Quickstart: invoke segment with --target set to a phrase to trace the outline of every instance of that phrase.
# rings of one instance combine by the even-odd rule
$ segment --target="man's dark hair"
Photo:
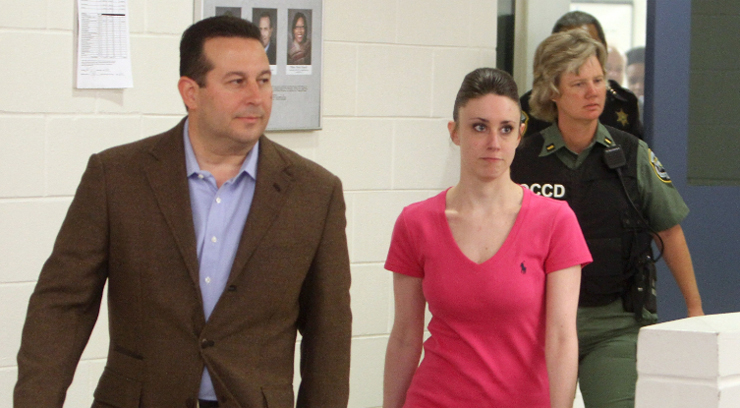
[[[273,25],[272,18],[269,12],[265,11],[263,11],[260,15],[258,22],[263,18],[267,18],[269,22],[269,27],[273,29]]]
[[[517,86],[511,75],[506,72],[499,69],[491,68],[479,68],[466,75],[457,94],[453,109],[453,119],[457,124],[459,116],[459,110],[466,105],[472,99],[476,99],[491,94],[507,97],[513,101],[519,106],[520,102]]]
[[[574,27],[578,27],[584,25],[594,25],[598,34],[599,39],[606,49],[607,45],[604,32],[600,23],[593,15],[580,11],[571,11],[560,17],[556,22],[552,30],[552,34],[568,30]]]
[[[645,47],[636,47],[626,52],[627,62],[627,66],[637,63],[645,63]]]
[[[205,87],[205,76],[213,67],[204,54],[204,44],[208,39],[220,37],[254,39],[261,42],[260,29],[250,21],[235,17],[223,15],[204,19],[192,25],[183,33],[180,45],[180,75],[193,79],[201,87]]]

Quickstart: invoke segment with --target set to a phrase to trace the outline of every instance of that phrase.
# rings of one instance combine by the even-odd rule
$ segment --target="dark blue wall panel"
[[[668,171],[692,212],[682,224],[691,251],[706,314],[740,311],[740,187],[689,186],[687,182],[691,25],[691,0],[648,0],[648,20],[646,68],[646,93],[645,124],[651,146]],[[686,316],[685,302],[664,262],[659,263],[658,301],[660,321],[672,320]],[[730,33],[736,39],[737,33]]]

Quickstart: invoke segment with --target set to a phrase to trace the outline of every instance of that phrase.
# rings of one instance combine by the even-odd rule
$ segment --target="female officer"
[[[685,299],[689,316],[703,315],[702,307],[689,252],[680,223],[689,211],[661,164],[644,142],[627,133],[603,125],[598,121],[605,103],[606,87],[604,64],[606,53],[603,46],[580,29],[551,35],[541,43],[535,54],[533,87],[531,105],[534,114],[555,124],[522,141],[511,169],[512,180],[529,187],[533,192],[566,200],[577,216],[594,259],[583,271],[578,312],[579,362],[579,381],[586,408],[633,408],[636,377],[636,343],[639,327],[656,321],[653,293],[654,271],[650,242],[654,237]]]

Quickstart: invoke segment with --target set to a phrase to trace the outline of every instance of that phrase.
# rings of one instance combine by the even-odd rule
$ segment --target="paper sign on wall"
[[[133,87],[130,51],[130,43],[127,0],[78,0],[77,88],[103,89],[129,88]]]

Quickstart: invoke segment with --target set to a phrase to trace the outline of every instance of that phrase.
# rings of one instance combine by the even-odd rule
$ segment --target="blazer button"
[[[214,346],[215,342],[213,340],[205,339],[205,338],[201,340],[201,346],[203,349]]]

